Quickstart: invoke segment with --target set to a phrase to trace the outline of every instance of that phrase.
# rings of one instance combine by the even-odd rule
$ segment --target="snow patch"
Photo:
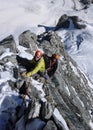
[[[67,125],[64,118],[62,117],[57,108],[55,108],[53,113],[56,118],[57,120],[58,118],[58,120],[61,124],[65,130],[69,130],[68,126]]]
[[[74,67],[74,66],[70,61],[70,65],[75,74],[79,77],[80,77],[80,76],[76,67]]]

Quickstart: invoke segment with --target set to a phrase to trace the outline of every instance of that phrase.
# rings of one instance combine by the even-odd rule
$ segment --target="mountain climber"
[[[44,77],[46,80],[54,74],[57,68],[59,55],[58,54],[54,54],[50,57],[45,54],[41,54],[43,53],[39,50],[37,50],[33,59],[31,60],[29,60],[25,58],[23,58],[17,55],[16,59],[17,59],[18,64],[25,67],[27,71],[27,72],[22,73],[21,76],[24,77],[28,77],[33,76],[31,77],[35,78],[39,76]],[[46,72],[47,70],[47,74]]]
[[[47,73],[49,77],[53,76],[56,70],[57,70],[58,64],[59,55],[56,53],[54,54],[50,57],[49,56],[50,60],[50,63],[48,68],[45,69],[47,69]],[[46,62],[46,64],[47,64],[47,63]]]

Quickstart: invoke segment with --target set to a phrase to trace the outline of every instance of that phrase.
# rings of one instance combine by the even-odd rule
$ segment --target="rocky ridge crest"
[[[90,87],[93,86],[86,75],[84,74],[73,60],[64,49],[63,42],[62,44],[62,39],[53,31],[49,31],[44,33],[37,36],[36,34],[32,33],[28,30],[19,35],[19,45],[26,47],[27,48],[26,52],[31,53],[33,56],[38,47],[39,48],[43,49],[43,51],[49,55],[56,52],[59,53],[60,56],[58,68],[55,74],[48,84],[43,84],[43,89],[45,93],[45,97],[46,101],[42,101],[41,96],[41,92],[36,89],[33,84],[30,85],[32,97],[35,99],[32,105],[34,107],[30,107],[30,110],[28,110],[28,114],[26,114],[26,118],[24,119],[28,120],[31,113],[33,110],[35,114],[37,109],[36,104],[41,107],[38,108],[38,113],[36,117],[40,117],[41,119],[46,121],[47,119],[47,124],[44,130],[52,130],[52,127],[54,127],[53,130],[68,130],[66,129],[73,130],[92,130],[90,124],[92,120],[93,102],[93,89]],[[14,39],[12,35],[11,35],[0,42],[0,53],[1,57],[4,52],[5,48],[10,48],[10,52],[12,52],[14,56],[10,56],[2,57],[2,60],[0,60],[0,64],[2,71],[7,68],[6,63],[10,60],[14,65],[16,69],[17,64],[15,56],[16,46],[15,40]],[[67,126],[67,128],[58,120],[54,113],[55,108],[57,109],[65,121]],[[13,68],[13,74],[14,78],[18,78],[16,74],[17,70]],[[10,85],[14,89],[15,89],[14,85],[16,84],[14,82],[8,81]]]

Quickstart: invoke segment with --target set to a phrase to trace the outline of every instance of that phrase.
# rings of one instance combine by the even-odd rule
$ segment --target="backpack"
[[[45,54],[43,54],[43,56],[45,63],[45,69],[51,68],[50,67],[50,61],[51,57],[50,57]]]

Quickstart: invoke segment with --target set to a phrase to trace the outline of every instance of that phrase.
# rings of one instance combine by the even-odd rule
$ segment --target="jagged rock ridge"
[[[63,43],[61,42],[61,38],[55,33],[57,32],[49,31],[37,36],[29,31],[27,31],[23,32],[19,37],[19,41],[20,45],[21,45],[28,48],[28,52],[30,52],[33,56],[33,51],[35,51],[38,47],[43,49],[46,54],[50,55],[56,52],[60,54],[60,56],[59,65],[56,73],[53,77],[50,82],[44,85],[43,84],[43,89],[45,92],[45,97],[47,100],[47,102],[42,104],[36,100],[33,104],[37,102],[38,106],[41,105],[41,111],[38,116],[40,116],[44,121],[46,118],[50,121],[44,129],[48,129],[48,128],[52,129],[52,120],[55,124],[54,125],[54,129],[66,130],[64,124],[60,123],[57,119],[53,113],[55,107],[56,108],[57,108],[62,116],[65,120],[69,129],[72,130],[92,130],[92,129],[89,124],[92,120],[92,114],[90,113],[93,107],[93,94],[92,89],[90,86],[91,82],[89,80],[86,76],[80,69],[75,62],[67,53],[64,49]],[[30,96],[34,96],[37,99],[40,99],[40,92],[39,92],[35,89],[33,85],[31,85],[32,95]],[[3,65],[6,60],[2,59],[3,63]],[[16,60],[12,62],[16,64],[17,64]],[[28,111],[27,120],[29,116],[30,116]],[[35,107],[32,108],[35,109]],[[11,39],[10,42],[11,44]],[[7,56],[6,59],[8,58]]]

